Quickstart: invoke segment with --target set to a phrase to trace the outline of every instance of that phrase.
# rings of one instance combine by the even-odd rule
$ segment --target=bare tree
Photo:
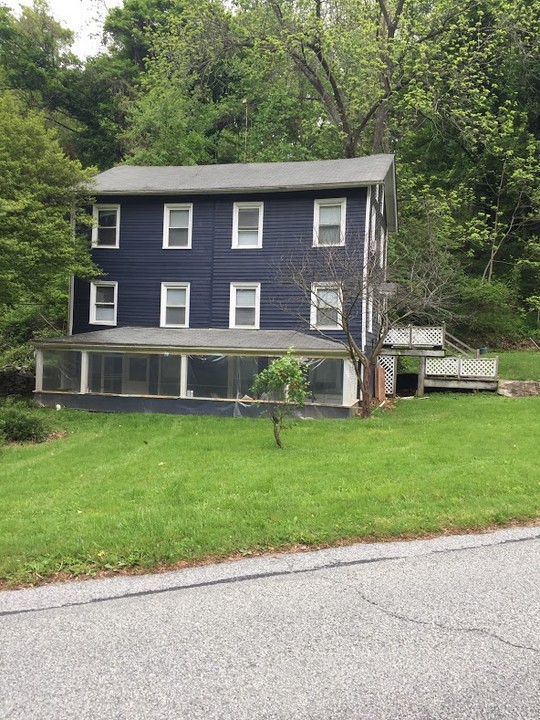
[[[456,270],[450,255],[435,247],[411,254],[396,252],[399,259],[387,266],[380,253],[370,252],[364,257],[363,243],[348,238],[344,246],[328,246],[308,249],[301,255],[283,257],[278,272],[280,284],[295,290],[289,294],[291,300],[279,303],[287,314],[296,317],[301,324],[327,338],[340,343],[345,347],[355,370],[362,395],[361,417],[371,417],[373,372],[389,329],[397,325],[416,322],[440,324],[451,317],[450,305],[457,295]],[[306,314],[307,305],[311,311]]]

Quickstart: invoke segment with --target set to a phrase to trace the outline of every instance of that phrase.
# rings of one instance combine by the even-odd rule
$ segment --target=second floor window
[[[164,221],[163,248],[168,249],[190,249],[192,241],[192,204],[166,204],[164,210]]]
[[[232,248],[262,248],[263,219],[263,202],[254,202],[252,203],[234,203],[233,218],[233,229]]]
[[[319,200],[315,200],[314,217],[314,231],[313,246],[340,246],[345,244],[346,210],[346,198],[335,198],[337,199]]]
[[[189,283],[162,283],[161,288],[161,308],[160,327],[189,327],[189,297],[190,287]]]
[[[337,329],[340,327],[342,302],[341,297],[341,290],[339,286],[331,283],[320,283],[312,286],[311,324],[314,328],[321,329]]]
[[[229,326],[232,328],[259,328],[260,285],[260,283],[232,283],[230,287],[230,313]]]
[[[96,282],[90,284],[90,316],[89,320],[90,324],[105,325],[110,325],[115,326],[117,321],[117,294],[118,286],[117,282]]]
[[[120,219],[120,205],[94,205],[93,212],[92,243],[93,247],[106,248],[119,248]]]

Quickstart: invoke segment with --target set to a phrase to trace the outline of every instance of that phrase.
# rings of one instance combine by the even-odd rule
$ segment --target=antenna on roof
[[[248,128],[248,102],[246,97],[241,100],[245,107],[245,116],[244,139],[244,163],[247,163],[247,150]]]

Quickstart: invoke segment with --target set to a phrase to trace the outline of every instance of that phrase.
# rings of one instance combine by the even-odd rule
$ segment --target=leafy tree
[[[308,388],[308,371],[306,365],[302,363],[300,359],[294,356],[292,348],[284,357],[273,360],[268,367],[255,376],[251,391],[260,398],[274,402],[269,413],[273,426],[273,432],[275,441],[280,450],[283,446],[281,436],[282,430],[288,427],[287,423],[295,410],[303,406],[306,399]]]
[[[0,221],[2,228],[0,239],[0,314],[4,328],[17,325],[17,316],[25,316],[27,325],[35,329],[34,323],[27,318],[29,307],[43,318],[43,325],[59,323],[65,311],[69,278],[73,273],[86,278],[96,273],[96,269],[90,261],[87,240],[74,232],[74,222],[78,219],[84,222],[81,207],[89,198],[88,182],[92,171],[83,171],[79,162],[68,159],[64,154],[53,131],[47,128],[44,116],[34,111],[25,109],[21,101],[10,92],[1,94],[0,111]]]
[[[319,334],[342,344],[348,353],[362,391],[361,416],[368,419],[372,413],[372,388],[373,372],[389,329],[396,325],[414,323],[441,323],[442,319],[451,315],[451,305],[457,294],[456,279],[458,272],[450,255],[434,244],[419,250],[403,246],[397,249],[395,261],[387,268],[383,267],[377,254],[373,253],[366,264],[362,244],[354,237],[349,237],[344,247],[332,246],[318,248],[316,253],[308,251],[302,255],[295,255],[284,259],[276,280],[294,290],[294,294],[288,293],[283,309],[311,330],[316,329]],[[311,319],[304,309],[314,305],[323,312],[328,310],[336,320],[336,332],[312,327]],[[323,282],[339,290],[339,303],[319,297],[312,291],[315,284]],[[362,323],[369,313],[373,318],[373,330],[368,341],[363,343]]]

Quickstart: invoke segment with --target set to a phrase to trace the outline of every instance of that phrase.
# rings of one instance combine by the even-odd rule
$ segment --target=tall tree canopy
[[[46,127],[45,117],[40,113],[28,109],[10,91],[0,94],[0,223],[2,230],[0,237],[0,346],[2,332],[11,321],[20,325],[28,318],[41,318],[37,325],[66,320],[66,301],[70,274],[88,276],[96,272],[89,258],[88,241],[74,232],[74,223],[77,218],[77,210],[88,198],[89,172],[82,169],[79,162],[66,157],[53,132]]]
[[[44,0],[38,0],[18,18],[0,5],[0,64],[5,82],[28,107],[45,110],[69,155],[104,169],[118,162],[141,164],[182,164],[294,160],[349,157],[383,151],[397,153],[402,247],[435,247],[460,261],[461,306],[475,306],[475,297],[509,318],[503,325],[518,327],[523,310],[533,307],[540,288],[540,64],[540,3],[527,0],[204,0],[126,0],[108,13],[104,28],[106,50],[82,63],[70,53],[72,34],[53,20]]]

